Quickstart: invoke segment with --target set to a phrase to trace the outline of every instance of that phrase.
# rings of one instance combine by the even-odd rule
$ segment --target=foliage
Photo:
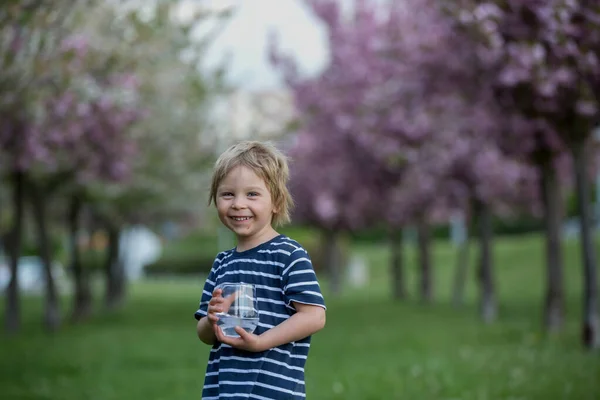
[[[197,232],[181,238],[177,238],[163,243],[164,249],[160,259],[144,268],[145,273],[149,275],[164,275],[168,276],[179,275],[199,275],[208,274],[213,264],[215,258],[218,252],[225,249],[218,250],[218,243],[216,235],[212,235],[204,232]]]
[[[0,143],[3,155],[0,159],[1,173],[17,168],[67,195],[74,191],[86,194],[87,199],[97,203],[100,213],[127,220],[143,216],[161,218],[170,215],[180,216],[195,211],[188,199],[203,192],[204,172],[213,150],[201,133],[208,129],[208,109],[215,96],[224,90],[221,69],[204,75],[199,70],[206,48],[229,13],[195,12],[185,20],[175,18],[178,4],[167,1],[155,1],[142,9],[129,3],[112,3],[72,0],[58,6],[49,6],[44,2],[15,2],[4,4],[0,9],[3,42],[0,50],[3,73],[0,83]],[[203,21],[214,18],[218,28],[198,36],[197,28]]]
[[[203,276],[209,273],[213,265],[214,258],[216,253],[210,256],[202,253],[200,254],[193,254],[166,257],[162,257],[157,261],[149,265],[144,268],[144,275],[151,277],[168,277],[187,276],[191,275],[198,276]]]
[[[464,62],[474,58],[470,38],[454,28],[453,20],[444,14],[438,3],[424,0],[407,9],[400,1],[381,4],[364,0],[353,1],[353,12],[346,16],[338,1],[306,1],[327,28],[331,62],[319,77],[303,80],[298,78],[293,61],[278,52],[275,44],[272,58],[285,74],[299,113],[300,131],[291,153],[295,161],[293,185],[298,196],[298,216],[322,226],[356,229],[371,225],[374,221],[384,220],[394,225],[401,225],[419,220],[446,221],[453,210],[467,208],[472,198],[500,207],[530,205],[535,199],[537,192],[523,189],[534,187],[536,177],[528,167],[498,146],[497,139],[516,122],[495,107],[492,94],[486,85],[488,76],[479,63]]]
[[[557,147],[561,142],[571,144],[586,139],[597,124],[600,110],[597,96],[600,80],[599,58],[600,54],[600,7],[597,2],[552,0],[547,2],[531,1],[527,2],[509,1],[496,2],[492,1],[471,4],[472,9],[463,5],[460,14],[463,23],[476,27],[482,39],[479,45],[479,50],[491,64],[500,65],[496,86],[502,91],[504,102],[512,104],[524,114],[546,123],[552,134],[544,139],[551,146]]]
[[[219,28],[227,15],[212,15],[208,13],[195,13],[185,21],[174,18],[179,4],[166,1],[158,1],[145,11],[123,4],[122,8],[103,5],[96,8],[95,13],[97,18],[83,29],[94,35],[102,46],[111,49],[118,65],[124,65],[137,73],[139,100],[145,111],[145,118],[134,131],[139,154],[135,157],[128,157],[127,162],[131,164],[132,174],[126,185],[93,185],[91,189],[92,198],[97,202],[102,213],[122,222],[140,219],[158,221],[171,217],[180,218],[195,214],[198,207],[189,198],[202,198],[206,181],[206,172],[213,149],[205,138],[209,129],[209,108],[216,97],[225,91],[221,70],[204,74],[199,71],[205,51],[212,37],[212,32],[199,37],[195,30],[211,17],[216,17]]]

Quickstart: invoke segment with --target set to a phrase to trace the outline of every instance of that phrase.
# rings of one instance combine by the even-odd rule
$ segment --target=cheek
[[[227,212],[228,206],[226,202],[220,201],[218,202],[217,202],[216,206],[218,213],[222,214]]]

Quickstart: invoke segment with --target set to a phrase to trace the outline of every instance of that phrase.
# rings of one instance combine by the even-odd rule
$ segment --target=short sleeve
[[[198,310],[195,312],[194,317],[198,320],[207,315],[208,304],[212,297],[213,292],[216,284],[215,285],[216,268],[220,265],[216,259],[212,267],[210,272],[205,282],[202,293]]]
[[[303,248],[299,248],[292,252],[282,274],[283,286],[286,305],[293,308],[292,302],[300,303],[318,306],[326,308],[325,304],[315,272],[308,254]]]

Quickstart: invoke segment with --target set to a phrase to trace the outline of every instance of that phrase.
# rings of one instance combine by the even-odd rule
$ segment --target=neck
[[[249,238],[238,237],[237,240],[238,242],[236,248],[236,252],[242,252],[251,249],[271,240],[279,235],[273,228],[269,228],[271,229],[267,230],[260,235],[255,237]]]

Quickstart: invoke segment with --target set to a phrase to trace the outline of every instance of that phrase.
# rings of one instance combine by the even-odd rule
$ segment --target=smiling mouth
[[[229,217],[235,221],[246,221],[251,219],[251,217]]]

